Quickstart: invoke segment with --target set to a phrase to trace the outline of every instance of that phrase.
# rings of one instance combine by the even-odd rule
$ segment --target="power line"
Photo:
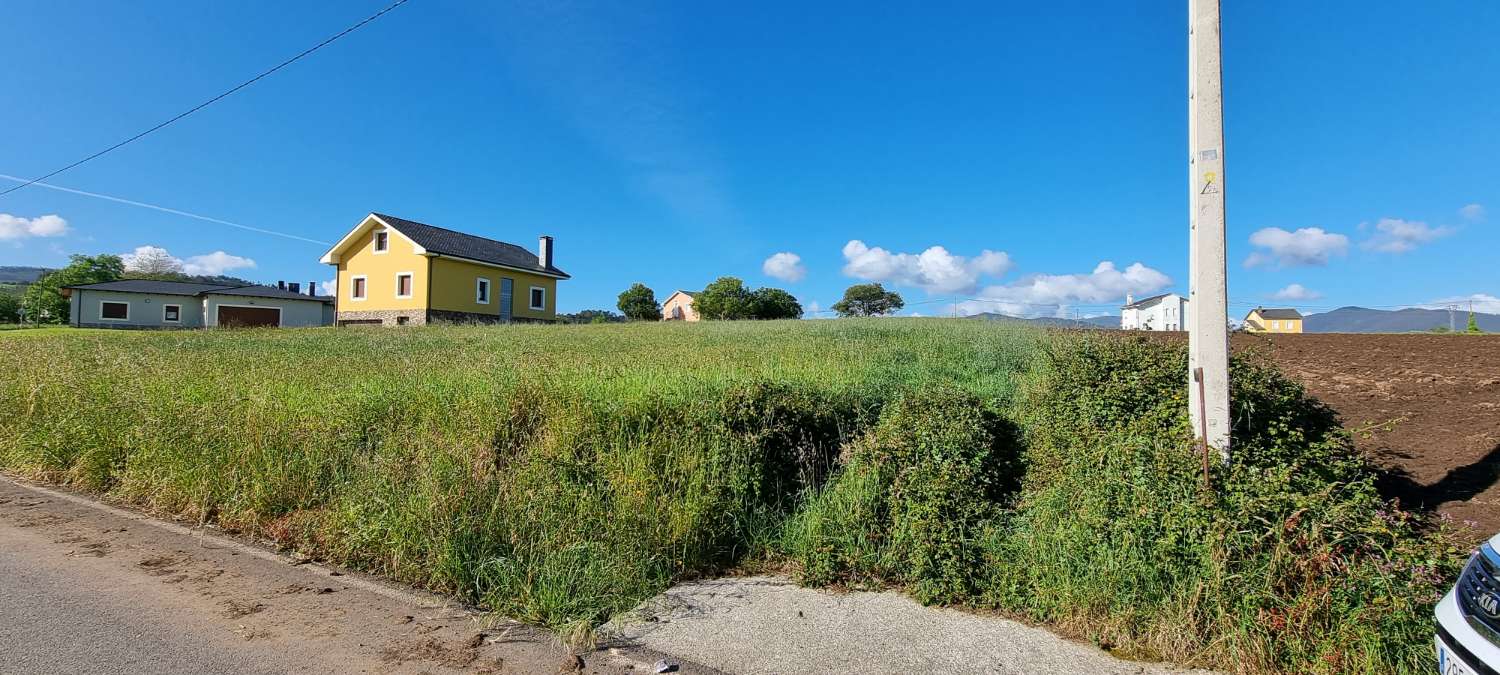
[[[92,192],[41,182],[33,181],[0,173],[0,179],[26,183],[40,187],[139,207],[237,228],[249,231],[328,246],[329,242],[252,226],[163,206]]]
[[[351,33],[403,4],[409,0],[398,0],[355,24],[269,69],[194,107],[133,136],[63,167],[0,192],[0,197],[45,180],[83,164],[133,142],[192,114],[266,77]]]

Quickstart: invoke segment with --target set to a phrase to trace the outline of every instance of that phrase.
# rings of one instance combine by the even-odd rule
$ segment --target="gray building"
[[[119,280],[108,282],[63,287],[62,292],[70,298],[69,324],[78,327],[144,329],[173,329],[223,327],[307,327],[332,325],[333,320],[333,298],[313,295],[311,283],[308,294],[301,293],[295,284],[277,286],[242,286],[154,280]]]

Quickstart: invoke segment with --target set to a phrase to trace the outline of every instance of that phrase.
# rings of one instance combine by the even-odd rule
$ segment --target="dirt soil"
[[[1305,334],[1272,336],[1236,334],[1231,342],[1234,350],[1266,349],[1278,365],[1303,382],[1312,394],[1339,412],[1346,428],[1354,432],[1357,445],[1390,472],[1381,489],[1408,509],[1433,510],[1473,524],[1475,537],[1486,537],[1500,530],[1500,374],[1500,336],[1397,334]]]

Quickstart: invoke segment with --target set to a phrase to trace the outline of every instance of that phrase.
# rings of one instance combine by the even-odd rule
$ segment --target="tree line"
[[[786,290],[769,287],[751,289],[738,277],[724,276],[711,283],[693,297],[692,307],[700,318],[710,320],[751,320],[800,319],[805,312],[799,301]],[[904,306],[904,301],[898,293],[884,289],[878,282],[849,286],[841,300],[831,307],[841,317],[870,316],[884,316],[893,314]],[[662,307],[651,288],[637,281],[618,296],[617,307],[627,320],[642,321],[658,321],[663,318]]]

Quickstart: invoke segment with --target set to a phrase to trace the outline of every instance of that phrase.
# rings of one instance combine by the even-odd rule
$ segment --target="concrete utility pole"
[[[1230,456],[1230,420],[1228,374],[1228,329],[1226,269],[1224,152],[1219,0],[1189,0],[1190,293],[1188,401],[1194,431],[1228,463]]]

